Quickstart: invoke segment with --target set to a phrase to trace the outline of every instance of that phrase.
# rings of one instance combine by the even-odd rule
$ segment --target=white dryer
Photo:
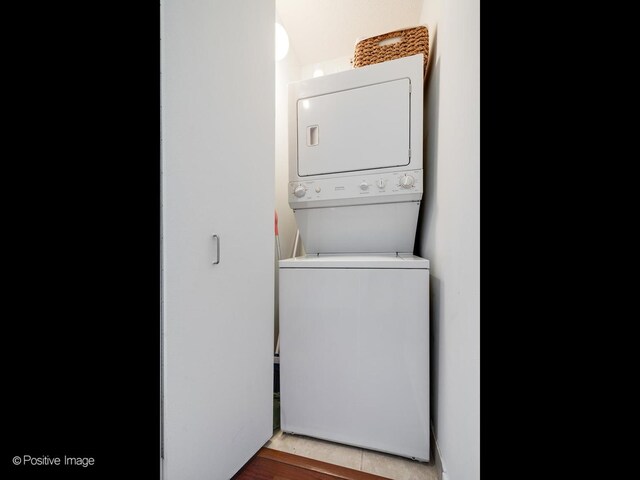
[[[413,252],[420,201],[423,193],[422,139],[423,131],[423,54],[412,56],[289,84],[289,205],[293,209],[302,240],[307,253]]]

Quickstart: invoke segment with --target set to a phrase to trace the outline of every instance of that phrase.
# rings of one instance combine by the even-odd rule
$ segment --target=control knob
[[[303,186],[305,185],[298,185],[294,190],[294,195],[299,198],[304,197],[306,193],[306,188]]]
[[[385,187],[385,181],[384,179],[380,179],[378,180],[377,181],[377,187],[381,189]]]
[[[411,188],[414,184],[414,179],[411,175],[406,175],[401,178],[400,182],[400,186],[404,188]]]
[[[364,182],[360,183],[360,189],[364,191],[368,190],[369,186],[366,181],[362,181]]]

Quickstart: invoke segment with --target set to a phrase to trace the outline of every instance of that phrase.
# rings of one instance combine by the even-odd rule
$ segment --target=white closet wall
[[[424,145],[425,193],[416,253],[431,260],[432,384],[433,424],[445,471],[442,478],[454,480],[475,480],[479,478],[480,452],[480,274],[480,115],[480,69],[479,0],[424,0],[420,23],[429,25],[434,52],[425,98],[425,140]]]

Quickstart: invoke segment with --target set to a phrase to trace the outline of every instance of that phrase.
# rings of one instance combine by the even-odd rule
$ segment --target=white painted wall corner
[[[436,438],[434,429],[432,423],[431,428],[431,437],[432,453],[435,465],[438,480],[449,480],[447,472],[438,443]]]

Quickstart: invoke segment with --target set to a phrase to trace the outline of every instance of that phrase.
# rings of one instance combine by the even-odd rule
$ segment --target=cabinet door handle
[[[213,239],[216,240],[216,261],[211,262],[214,266],[220,263],[220,238],[217,234],[213,234]]]

